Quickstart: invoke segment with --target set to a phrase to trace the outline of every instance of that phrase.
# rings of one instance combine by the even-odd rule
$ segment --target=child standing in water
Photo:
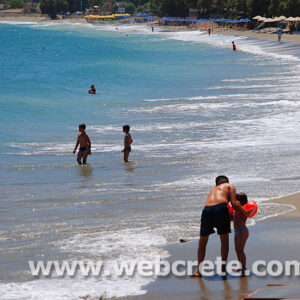
[[[244,193],[237,193],[236,197],[237,199],[236,205],[239,207],[239,210],[236,210],[233,219],[234,223],[235,237],[235,248],[238,260],[241,263],[242,269],[237,271],[242,271],[242,275],[244,276],[245,275],[246,267],[246,256],[244,250],[247,240],[249,236],[249,231],[246,225],[247,218],[249,217],[249,213],[242,207],[247,203],[248,203],[247,195]]]
[[[79,127],[79,132],[76,144],[74,150],[73,149],[73,154],[75,154],[78,147],[80,144],[80,147],[77,158],[77,161],[79,165],[84,165],[87,163],[87,159],[88,155],[91,155],[91,142],[88,135],[85,133],[86,125],[84,124],[80,124]],[[81,161],[83,158],[83,164]]]
[[[124,150],[123,148],[122,153],[124,153],[124,162],[128,162],[129,155],[131,151],[131,145],[133,142],[131,135],[129,132],[130,130],[130,126],[128,125],[124,125],[123,128],[123,133],[125,134],[124,141]]]

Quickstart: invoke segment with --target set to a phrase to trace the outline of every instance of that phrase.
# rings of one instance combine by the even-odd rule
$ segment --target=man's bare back
[[[230,202],[234,205],[236,204],[236,190],[234,186],[232,184],[228,183],[224,183],[214,187],[209,193],[205,206],[212,206],[224,203],[227,204]]]
[[[216,178],[216,186],[210,190],[205,206],[202,212],[201,219],[200,237],[197,256],[198,258],[198,270],[190,277],[202,277],[200,267],[205,258],[207,243],[210,235],[215,233],[215,228],[220,237],[221,245],[221,255],[223,263],[227,261],[229,249],[229,233],[231,232],[229,211],[227,205],[230,201],[235,209],[237,200],[236,199],[236,190],[234,186],[228,182],[230,181],[226,176],[222,175]],[[222,267],[223,274],[225,274],[226,262]]]

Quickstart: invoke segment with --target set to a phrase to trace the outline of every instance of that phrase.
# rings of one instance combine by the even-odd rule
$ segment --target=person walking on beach
[[[281,42],[282,34],[282,28],[279,28],[277,31],[278,38],[278,42]]]
[[[202,277],[200,269],[201,265],[205,258],[207,244],[209,239],[209,236],[215,232],[214,228],[216,228],[221,242],[221,255],[223,264],[222,267],[222,271],[225,277],[226,266],[229,250],[229,233],[231,233],[230,218],[228,207],[230,201],[234,209],[236,208],[236,189],[233,185],[229,183],[229,179],[224,175],[216,177],[216,186],[210,191],[204,208],[202,212],[201,221],[200,236],[197,255],[198,259],[198,270],[190,276],[200,278]]]
[[[247,269],[246,266],[246,255],[244,251],[247,240],[249,236],[249,230],[247,226],[246,225],[247,218],[249,217],[249,212],[248,212],[242,207],[249,202],[246,194],[244,193],[238,193],[236,196],[237,199],[236,206],[240,209],[235,211],[235,215],[233,216],[235,236],[234,243],[235,241],[235,249],[237,256],[238,259],[241,264],[242,269],[236,271],[242,271],[242,276],[244,276]]]
[[[88,155],[91,155],[91,142],[88,135],[87,135],[85,131],[86,129],[86,125],[84,124],[80,124],[79,127],[79,132],[77,140],[75,147],[73,151],[73,154],[75,154],[78,147],[80,145],[79,151],[77,157],[77,161],[79,165],[86,165]],[[83,158],[83,164],[81,161]]]
[[[210,37],[211,33],[211,28],[208,28],[208,34]]]
[[[232,41],[233,52],[234,51],[238,50],[237,49],[236,45],[234,41]]]
[[[128,162],[129,155],[131,151],[131,145],[133,142],[133,140],[131,134],[129,132],[130,130],[130,126],[128,125],[124,125],[123,128],[123,133],[125,134],[124,141],[124,147],[122,151],[123,154],[124,152],[124,162]]]

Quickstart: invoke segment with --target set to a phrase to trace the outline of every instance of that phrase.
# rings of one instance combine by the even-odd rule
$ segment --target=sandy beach
[[[227,281],[223,281],[221,277],[217,276],[200,279],[193,279],[186,277],[179,278],[172,276],[165,278],[160,278],[155,282],[146,287],[148,293],[142,296],[122,298],[127,300],[142,299],[158,299],[162,300],[173,299],[203,299],[201,300],[219,299],[238,300],[261,288],[265,288],[269,284],[300,283],[300,278],[279,276],[280,277],[257,277],[253,274],[248,277],[242,278],[229,276]],[[248,266],[257,260],[263,260],[267,261],[276,260],[283,262],[287,260],[299,260],[300,239],[296,238],[300,235],[300,208],[299,210],[300,193],[292,195],[269,201],[273,203],[294,205],[297,209],[286,214],[261,221],[250,227],[250,236],[246,247],[246,251],[248,262]],[[176,260],[196,260],[197,240],[182,244],[178,243],[166,247],[171,254],[169,261],[172,262]],[[217,235],[213,235],[210,240],[208,246],[206,259],[214,261],[215,257],[219,255],[219,240]],[[230,249],[229,260],[236,259],[234,250],[233,235],[231,233],[230,242]]]
[[[277,34],[267,32],[261,33],[250,31],[246,31],[226,30],[217,30],[216,33],[225,35],[242,36],[255,39],[266,40],[277,41],[278,39]],[[295,44],[300,44],[300,35],[299,33],[295,33],[291,35],[289,34],[284,34],[282,37],[282,43],[285,42],[289,42]]]

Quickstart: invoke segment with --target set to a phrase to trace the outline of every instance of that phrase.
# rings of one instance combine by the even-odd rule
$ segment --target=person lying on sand
[[[197,277],[201,278],[202,276],[199,269],[205,258],[206,248],[208,242],[209,236],[215,232],[214,228],[216,228],[221,242],[221,253],[222,261],[225,262],[222,267],[222,272],[226,274],[226,263],[229,251],[229,233],[231,233],[230,220],[231,220],[228,208],[228,204],[230,201],[235,210],[237,206],[236,193],[236,189],[233,185],[229,183],[229,179],[225,176],[218,176],[216,179],[216,186],[210,191],[204,208],[202,212],[201,220],[200,237],[198,247],[198,270],[190,277]]]

